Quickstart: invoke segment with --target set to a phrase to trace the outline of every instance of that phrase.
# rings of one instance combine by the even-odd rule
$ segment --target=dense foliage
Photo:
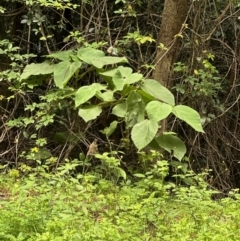
[[[175,173],[177,164],[187,166],[196,172],[200,172],[205,169],[209,170],[209,183],[226,193],[233,188],[238,187],[239,177],[238,104],[239,96],[238,85],[238,62],[239,56],[238,23],[239,5],[238,1],[201,1],[171,0],[160,3],[156,1],[105,1],[70,1],[66,0],[58,1],[39,0],[33,1],[4,1],[0,3],[0,51],[1,143],[1,164],[17,168],[23,163],[32,167],[40,164],[49,163],[49,168],[54,169],[67,160],[93,160],[90,169],[99,165],[99,159],[94,154],[108,152],[108,157],[117,157],[120,161],[119,165],[127,174],[132,175],[141,168],[137,151],[155,149],[161,152],[171,165],[171,174]]]
[[[4,23],[2,30],[6,31],[8,27],[17,27],[23,34],[27,34],[26,52],[23,45],[17,46],[16,33],[12,33],[11,38],[1,41],[1,54],[8,64],[1,72],[3,87],[3,102],[2,107],[4,114],[2,143],[8,145],[9,141],[7,137],[11,133],[18,132],[17,137],[13,135],[10,139],[14,137],[17,147],[12,152],[12,146],[6,147],[7,151],[3,153],[4,158],[1,164],[10,164],[8,158],[15,152],[14,162],[17,167],[21,162],[30,165],[34,165],[51,161],[53,166],[57,167],[59,163],[76,158],[82,160],[97,153],[99,148],[101,153],[108,151],[110,155],[118,155],[128,172],[132,174],[139,168],[137,164],[137,151],[147,147],[166,151],[180,162],[186,153],[186,147],[183,141],[173,132],[168,132],[159,123],[172,114],[177,118],[185,122],[199,132],[203,132],[199,114],[193,109],[185,105],[176,105],[174,95],[160,82],[146,76],[139,71],[135,73],[127,53],[128,44],[136,44],[140,47],[156,41],[150,36],[142,35],[135,30],[134,34],[129,33],[121,38],[127,40],[121,44],[125,48],[121,50],[111,42],[93,41],[82,35],[84,31],[77,31],[72,13],[77,9],[84,10],[95,7],[93,3],[87,2],[80,5],[66,1],[58,2],[21,2],[11,3],[16,7],[21,7],[21,18],[17,20],[10,18],[12,26],[8,26],[4,20],[8,19],[7,10],[11,5],[7,3],[3,4]],[[107,18],[107,34],[110,39],[109,10],[106,5],[105,13]],[[37,53],[32,47],[31,38],[35,39],[37,35]],[[60,34],[62,38],[60,43],[62,49],[57,48]],[[119,2],[109,4],[113,7],[119,7]],[[132,17],[136,18],[135,13],[125,12]],[[106,38],[100,34],[99,29],[99,38]],[[110,12],[116,15],[119,11]],[[146,3],[139,2],[139,6]],[[15,17],[20,15],[14,13]],[[57,22],[56,18],[61,18]],[[130,157],[131,161],[127,161]]]
[[[0,239],[24,241],[100,240],[239,240],[239,149],[239,54],[239,1],[175,0],[157,1],[133,0],[3,0],[0,4],[0,225]]]
[[[203,175],[194,175],[188,172],[186,176],[195,180],[195,184],[188,187],[180,187],[172,183],[168,183],[163,181],[168,172],[168,162],[161,160],[146,172],[137,174],[133,183],[131,180],[123,181],[117,186],[107,178],[97,178],[96,173],[82,173],[73,178],[76,163],[71,163],[59,167],[54,174],[47,173],[43,167],[28,169],[22,167],[25,177],[21,178],[18,170],[13,170],[1,175],[0,180],[1,197],[0,202],[0,238],[4,241],[93,241],[132,240],[141,241],[152,240],[167,240],[171,241],[184,240],[214,240],[221,241],[226,240],[237,241],[240,235],[239,222],[239,194],[232,192],[230,197],[217,202],[212,200],[211,196],[214,192],[208,189]]]

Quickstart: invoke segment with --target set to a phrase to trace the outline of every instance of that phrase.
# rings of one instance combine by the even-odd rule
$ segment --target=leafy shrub
[[[106,123],[102,132],[110,144],[110,137],[124,122],[127,131],[131,132],[131,139],[139,151],[154,142],[155,148],[164,149],[174,155],[178,160],[182,159],[186,152],[186,148],[183,142],[173,132],[159,133],[159,123],[171,114],[184,121],[197,131],[203,132],[199,114],[194,110],[189,107],[182,105],[175,105],[174,97],[169,90],[153,79],[144,79],[143,75],[139,73],[133,73],[132,69],[123,65],[127,63],[127,59],[123,57],[106,56],[103,51],[90,47],[82,47],[76,50],[70,50],[53,53],[47,56],[47,60],[42,63],[32,63],[27,65],[24,69],[20,77],[20,83],[19,92],[23,87],[28,89],[39,88],[45,80],[49,82],[50,89],[39,96],[39,101],[25,105],[25,111],[30,114],[9,121],[7,126],[12,127],[23,128],[24,137],[34,143],[31,147],[30,152],[25,151],[21,156],[29,160],[38,161],[45,160],[53,156],[51,152],[47,147],[49,136],[49,132],[42,136],[36,134],[57,122],[67,126],[67,118],[66,113],[70,114],[72,121],[77,113],[84,126],[89,126],[94,121]],[[54,140],[59,139],[61,134],[63,142],[71,141],[72,143],[85,142],[85,134],[80,125],[77,130],[72,131],[72,134],[55,130],[54,136]],[[84,83],[84,77],[93,72],[97,74],[97,79],[91,83]],[[108,121],[108,115],[115,116],[111,122]],[[36,131],[29,134],[29,129]],[[78,118],[75,122],[79,122]]]

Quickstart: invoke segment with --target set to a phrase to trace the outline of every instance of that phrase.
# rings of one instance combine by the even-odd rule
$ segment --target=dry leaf
[[[98,153],[98,149],[97,140],[96,138],[90,145],[86,156],[90,156]]]

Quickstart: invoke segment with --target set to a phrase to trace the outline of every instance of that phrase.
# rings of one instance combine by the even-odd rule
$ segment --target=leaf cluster
[[[118,120],[110,124],[107,134],[108,138],[117,127],[117,123],[126,122],[126,127],[131,129],[131,134],[132,140],[136,147],[140,150],[147,146],[156,138],[157,145],[169,152],[173,151],[175,157],[181,160],[186,152],[184,143],[172,133],[164,133],[159,136],[159,123],[171,114],[184,121],[197,131],[203,132],[199,114],[191,108],[183,105],[175,105],[174,96],[170,91],[155,80],[151,79],[144,79],[143,75],[139,73],[134,73],[130,67],[126,67],[122,65],[116,66],[116,64],[127,63],[127,59],[123,57],[119,57],[105,56],[104,51],[88,47],[84,48],[80,48],[76,51],[71,50],[58,52],[46,56],[56,61],[48,61],[38,64],[33,63],[26,66],[21,76],[21,81],[28,84],[28,78],[37,79],[41,75],[48,75],[52,77],[58,92],[64,90],[68,91],[71,85],[73,92],[65,97],[74,100],[75,105],[71,106],[71,101],[68,107],[71,109],[77,109],[80,117],[87,123],[98,118],[104,109],[110,109],[113,115],[117,116]],[[75,88],[88,72],[94,71],[99,77],[99,82]],[[49,120],[50,114],[45,112],[45,117],[49,117],[41,124],[46,125],[52,121]],[[50,101],[48,94],[46,101]],[[97,99],[97,104],[92,103]],[[33,107],[28,107],[24,110],[30,109]],[[86,66],[87,70],[81,67]],[[70,84],[71,80],[75,84]],[[39,104],[37,108],[41,108]]]

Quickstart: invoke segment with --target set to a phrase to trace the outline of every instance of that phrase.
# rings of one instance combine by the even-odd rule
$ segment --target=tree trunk
[[[187,0],[165,0],[164,7],[162,15],[162,21],[158,40],[156,45],[162,44],[169,49],[167,50],[158,49],[157,53],[156,64],[155,70],[153,75],[154,79],[158,81],[165,86],[169,88],[173,87],[173,82],[171,79],[171,74],[172,70],[171,69],[172,65],[176,60],[179,50],[178,50],[180,42],[180,37],[176,36],[181,30],[183,24],[186,18],[188,10],[187,4]]]
[[[175,62],[179,52],[180,38],[181,37],[175,36],[181,32],[182,26],[187,16],[188,11],[187,0],[165,0],[164,7],[162,15],[162,21],[158,40],[156,45],[163,44],[168,49],[166,50],[158,48],[156,62],[155,70],[153,74],[154,79],[156,80],[166,87],[170,89],[172,88],[174,84],[172,78],[172,66],[174,62]],[[167,126],[167,121],[166,119],[161,122],[161,128],[158,133],[161,133],[166,130]]]

